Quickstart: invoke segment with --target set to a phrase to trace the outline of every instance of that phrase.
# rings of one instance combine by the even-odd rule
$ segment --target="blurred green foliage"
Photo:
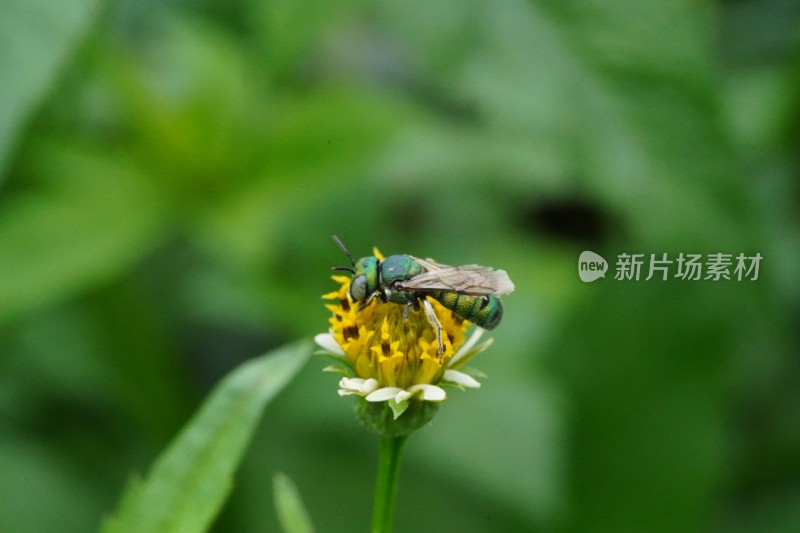
[[[357,256],[377,245],[385,253],[409,253],[453,264],[474,262],[507,269],[516,285],[493,348],[474,363],[490,376],[480,391],[452,395],[433,424],[410,440],[400,482],[397,531],[792,531],[800,521],[800,424],[798,184],[800,132],[800,9],[791,1],[706,3],[513,0],[458,2],[189,1],[10,1],[0,4],[0,466],[0,531],[92,531],[109,515],[133,471],[141,474],[225,373],[240,362],[284,343],[326,330],[328,316],[319,295],[332,289],[328,268],[344,260],[329,238],[336,232]],[[220,532],[277,530],[271,479],[280,470],[294,480],[318,531],[368,530],[377,444],[356,422],[322,361],[312,361],[269,409],[216,527]],[[764,260],[758,282],[579,282],[575,259],[586,248],[612,259],[619,253],[762,253]]]

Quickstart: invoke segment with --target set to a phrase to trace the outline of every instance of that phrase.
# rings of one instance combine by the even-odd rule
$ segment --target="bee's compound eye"
[[[360,274],[352,280],[350,287],[350,294],[354,301],[361,301],[366,299],[366,292],[367,280],[366,275]]]

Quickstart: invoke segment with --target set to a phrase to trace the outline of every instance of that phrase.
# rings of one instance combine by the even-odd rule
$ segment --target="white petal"
[[[339,382],[340,392],[339,390],[340,395],[353,394],[358,394],[363,396],[373,391],[377,388],[378,382],[373,378],[368,379],[343,377]]]
[[[329,333],[319,334],[314,337],[314,342],[326,351],[333,354],[338,355],[344,356],[345,354],[341,347],[335,339],[332,334]]]
[[[446,392],[441,388],[437,386],[428,384],[418,384],[409,388],[409,392],[413,394],[421,391],[421,398],[426,401],[439,402],[446,399]]]
[[[400,390],[394,398],[397,403],[400,403],[409,399],[412,395],[409,391],[404,390]]]
[[[478,388],[482,385],[471,376],[462,372],[454,370],[445,370],[443,376],[443,380],[449,382],[468,388]]]
[[[473,333],[467,341],[467,342],[463,344],[451,359],[449,364],[452,365],[457,362],[462,357],[472,349],[481,337],[486,330],[480,327],[476,327]]]
[[[365,380],[361,378],[354,378],[342,377],[339,382],[339,388],[355,391],[361,391],[365,383]]]
[[[367,394],[366,400],[372,402],[376,402],[387,401],[396,397],[403,389],[396,387],[385,387],[376,390],[368,395]]]
[[[370,393],[376,390],[378,386],[378,381],[373,378],[368,378],[364,383],[362,390],[365,394]]]

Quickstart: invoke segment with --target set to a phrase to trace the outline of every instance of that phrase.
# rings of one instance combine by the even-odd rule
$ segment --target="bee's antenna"
[[[341,240],[335,235],[333,235],[333,240],[349,259],[353,268],[349,267],[334,267],[333,270],[342,270],[349,271],[355,273],[354,266],[355,268],[355,261],[353,257],[347,249]]]
[[[334,235],[333,240],[336,244],[344,253],[350,261],[350,265],[356,266],[356,261],[353,257],[347,250],[347,248],[344,244],[340,238]]]

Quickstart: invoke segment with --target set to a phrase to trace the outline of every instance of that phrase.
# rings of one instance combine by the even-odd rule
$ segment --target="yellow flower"
[[[334,356],[344,363],[344,376],[340,381],[339,395],[361,395],[369,402],[389,401],[396,418],[404,411],[412,398],[435,402],[446,400],[446,394],[439,384],[475,388],[481,386],[474,378],[455,369],[491,344],[491,340],[475,346],[483,331],[479,327],[469,340],[465,342],[470,323],[462,319],[433,299],[429,298],[443,329],[444,352],[440,358],[437,352],[436,332],[427,319],[423,309],[410,309],[404,318],[404,305],[380,302],[376,298],[367,304],[352,301],[349,296],[350,277],[333,275],[333,280],[340,284],[339,289],[322,297],[331,302],[325,305],[332,313],[329,333],[318,335],[315,340],[327,354]]]

